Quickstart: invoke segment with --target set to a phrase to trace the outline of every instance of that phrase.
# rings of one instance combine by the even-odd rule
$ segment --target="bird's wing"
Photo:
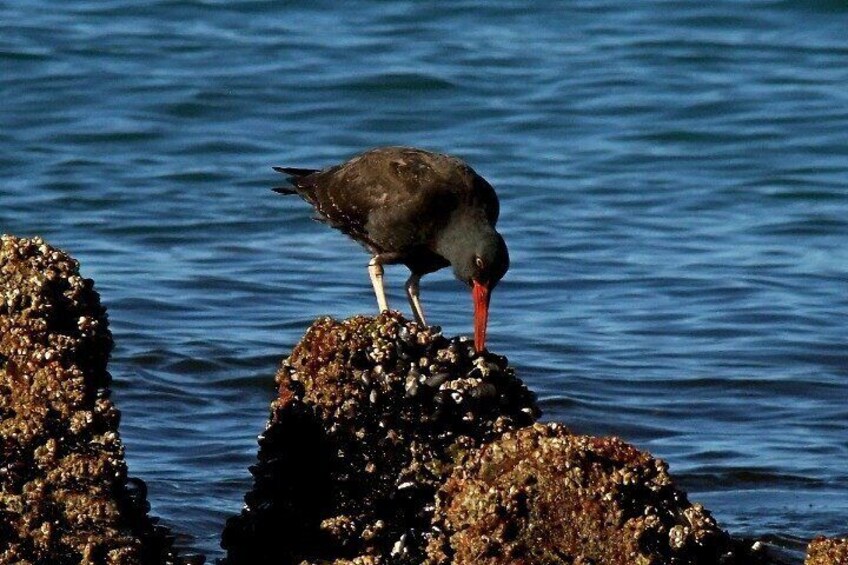
[[[345,163],[309,177],[313,184],[313,204],[319,213],[329,224],[375,248],[396,250],[427,244],[432,238],[434,232],[449,215],[444,213],[455,207],[457,200],[442,172],[433,166],[427,153],[405,148],[385,148],[366,153]]]
[[[365,179],[361,179],[345,170],[343,164],[304,177],[298,189],[298,193],[313,206],[317,214],[315,219],[338,229],[349,236],[373,247],[365,227],[368,219],[368,214],[373,205],[373,197]]]
[[[402,160],[406,162],[406,166],[400,167],[399,175],[407,175],[407,185],[412,186],[417,182],[422,190],[437,199],[437,205],[443,203],[446,198],[454,201],[453,207],[466,206],[483,211],[486,219],[493,227],[496,223],[499,215],[499,201],[493,187],[469,165],[460,159],[444,154],[426,152],[414,149],[400,148],[403,154]]]

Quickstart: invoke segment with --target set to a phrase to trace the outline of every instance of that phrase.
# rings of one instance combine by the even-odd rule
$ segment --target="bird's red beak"
[[[478,353],[485,351],[485,344],[487,327],[490,296],[490,290],[487,284],[483,284],[476,280],[473,280],[473,287],[472,291],[474,303],[474,323],[475,327],[474,336],[475,348]]]

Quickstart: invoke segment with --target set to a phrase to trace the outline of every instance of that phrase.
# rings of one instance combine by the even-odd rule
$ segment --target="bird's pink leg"
[[[379,256],[375,256],[370,260],[368,268],[369,274],[376,297],[380,312],[387,311],[388,307],[383,284],[383,278],[384,270]]]
[[[412,274],[407,281],[406,286],[406,291],[416,322],[420,325],[425,326],[427,325],[425,320],[422,306],[420,302],[419,293],[419,282],[422,275],[416,274]]]

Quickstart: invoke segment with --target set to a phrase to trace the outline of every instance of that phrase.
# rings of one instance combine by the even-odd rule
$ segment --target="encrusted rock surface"
[[[330,563],[354,565],[393,563],[422,564],[433,509],[434,495],[464,453],[511,430],[531,424],[539,414],[533,396],[515,376],[505,358],[491,354],[477,355],[470,340],[445,338],[434,328],[422,328],[394,313],[384,313],[375,318],[361,316],[338,322],[328,318],[316,321],[276,374],[279,388],[268,427],[260,438],[259,463],[251,469],[256,482],[241,515],[228,521],[222,544],[228,551],[228,563]]]
[[[0,241],[0,563],[64,564],[69,563],[166,563],[170,542],[147,516],[148,507],[142,482],[127,479],[122,445],[117,432],[119,413],[109,398],[110,376],[105,367],[113,344],[105,313],[91,280],[80,277],[78,262],[37,238],[24,240],[4,235]]]
[[[428,547],[427,565],[465,565],[678,564],[761,563],[765,557],[748,551],[728,537],[701,505],[692,505],[669,477],[665,463],[615,438],[572,435],[559,425],[535,425],[519,431],[507,433],[458,466],[438,494],[433,536]]]
[[[807,549],[807,556],[805,561],[805,565],[848,565],[848,537],[844,538],[833,538],[817,537],[810,542]]]

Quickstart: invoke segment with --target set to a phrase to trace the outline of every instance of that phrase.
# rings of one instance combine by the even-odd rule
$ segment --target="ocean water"
[[[795,559],[810,536],[844,534],[848,517],[848,23],[848,4],[837,0],[670,1],[624,2],[620,0],[455,2],[75,1],[0,1],[0,232],[42,236],[76,256],[103,296],[117,344],[111,366],[131,473],[147,481],[154,513],[181,535],[180,546],[216,559],[223,521],[239,511],[274,388],[275,366],[318,315],[341,317],[376,310],[366,271],[367,255],[343,236],[311,221],[306,204],[268,191],[280,181],[270,165],[323,167],[380,144],[414,145],[461,155],[497,188],[502,202],[500,227],[509,244],[513,266],[493,297],[489,348],[507,356],[538,395],[546,417],[591,434],[616,434],[668,461],[679,483],[734,534],[766,539]],[[421,293],[430,318],[450,335],[471,332],[471,297],[447,270],[424,278]],[[403,266],[387,268],[391,303],[405,310]]]

